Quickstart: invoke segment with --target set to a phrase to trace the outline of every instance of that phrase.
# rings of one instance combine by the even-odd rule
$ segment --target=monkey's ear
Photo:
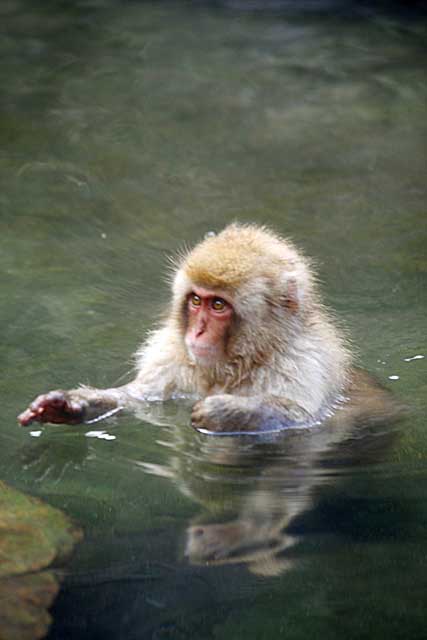
[[[283,303],[284,307],[288,309],[291,313],[298,313],[300,305],[299,293],[297,282],[295,278],[291,277],[287,278],[286,285],[286,291],[284,296]]]

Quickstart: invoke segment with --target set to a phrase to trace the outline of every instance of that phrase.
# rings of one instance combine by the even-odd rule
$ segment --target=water
[[[273,2],[265,12],[255,3],[36,2],[7,0],[1,4],[0,188],[1,343],[3,418],[0,430],[0,478],[61,508],[83,526],[86,537],[65,569],[63,589],[52,611],[54,619],[49,638],[272,638],[422,638],[425,634],[427,497],[426,358],[404,360],[427,353],[426,335],[426,19],[420,7],[305,3],[299,12],[292,3]],[[169,298],[164,278],[167,255],[234,219],[267,223],[291,237],[317,260],[326,298],[350,329],[362,363],[410,406],[413,413],[399,424],[328,449],[317,431],[270,440],[208,438],[189,429],[190,406],[180,403],[154,408],[151,423],[126,415],[88,428],[54,427],[19,429],[14,417],[40,391],[86,383],[105,387],[131,379],[132,353]]]

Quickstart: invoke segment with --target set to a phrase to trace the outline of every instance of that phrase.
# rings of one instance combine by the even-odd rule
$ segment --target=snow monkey
[[[149,402],[189,396],[198,399],[192,410],[192,425],[202,431],[229,433],[279,429],[288,426],[314,424],[340,408],[359,374],[351,365],[351,358],[345,339],[333,318],[321,303],[314,274],[309,262],[292,243],[262,226],[231,224],[218,234],[207,237],[190,252],[178,260],[174,274],[169,314],[162,325],[151,333],[136,354],[136,377],[132,382],[118,388],[102,389],[83,387],[67,391],[57,390],[39,396],[17,419],[24,426],[34,421],[76,424]]]

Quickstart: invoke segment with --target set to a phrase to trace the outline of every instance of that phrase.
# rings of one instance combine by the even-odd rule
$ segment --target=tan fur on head
[[[257,272],[266,268],[266,253],[260,229],[253,227],[245,227],[234,224],[229,226],[217,236],[213,236],[206,239],[191,252],[183,266],[186,273],[193,282],[214,288],[236,288]]]
[[[197,246],[188,256],[183,267],[190,279],[197,283],[216,288],[235,288],[240,286],[248,280],[261,275],[267,275],[272,270],[278,267],[284,268],[291,267],[296,257],[296,253],[290,243],[286,244],[274,234],[263,227],[258,227],[254,225],[246,225],[232,224],[225,228],[221,233],[216,236],[209,237]]]
[[[260,296],[269,293],[269,299],[282,300],[285,307],[287,300],[296,311],[296,296],[301,304],[307,291],[312,289],[312,281],[308,267],[308,261],[302,258],[290,242],[281,238],[266,228],[253,225],[244,225],[233,223],[216,236],[209,237],[196,246],[183,260],[176,275],[173,288],[176,302],[189,294],[193,285],[198,285],[229,292],[233,296],[238,293],[239,298],[237,311],[246,316],[245,309],[249,304],[252,314]],[[298,280],[299,285],[297,292],[294,285]]]

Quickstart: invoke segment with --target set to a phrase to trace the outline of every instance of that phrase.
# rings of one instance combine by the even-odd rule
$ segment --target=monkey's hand
[[[241,432],[260,431],[272,429],[279,429],[309,420],[306,412],[297,405],[284,399],[270,398],[261,399],[256,397],[251,398],[226,394],[220,394],[207,397],[194,405],[192,412],[192,424],[196,429],[222,433],[227,432],[237,433]]]
[[[77,424],[83,422],[88,404],[87,400],[80,397],[75,397],[74,393],[61,390],[56,390],[38,396],[25,411],[20,414],[17,419],[22,426],[27,426],[34,421],[44,423],[48,422],[53,423]]]
[[[194,405],[191,416],[192,424],[196,429],[203,429],[216,432],[233,431],[239,431],[241,426],[243,416],[242,411],[238,411],[236,406],[235,397],[231,395],[223,394],[211,396],[199,401]]]
[[[74,424],[94,422],[111,416],[126,407],[130,408],[135,405],[135,390],[133,382],[118,388],[102,389],[84,386],[67,391],[57,390],[38,396],[23,413],[18,416],[19,423],[23,426],[27,426],[33,422]]]
[[[27,427],[32,422],[51,422],[55,424],[63,423],[68,424],[77,424],[84,420],[88,402],[82,398],[74,397],[73,392],[57,390],[49,392],[37,397],[30,405],[29,407],[18,416],[18,421],[23,427]]]

